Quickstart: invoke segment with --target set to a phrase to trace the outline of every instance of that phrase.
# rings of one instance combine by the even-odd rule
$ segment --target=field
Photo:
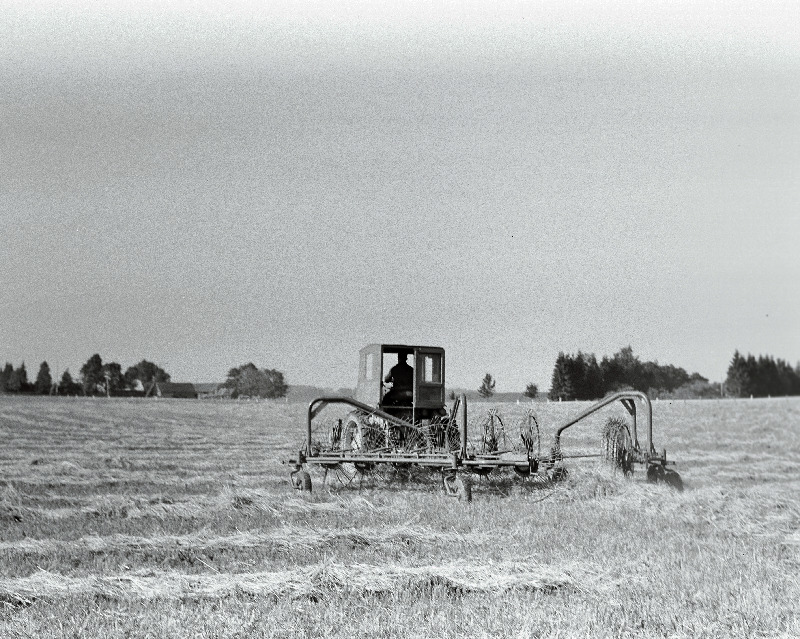
[[[499,478],[476,485],[472,505],[445,497],[436,478],[422,474],[405,484],[377,477],[342,488],[324,487],[321,474],[313,472],[314,492],[309,499],[289,488],[287,468],[279,463],[300,446],[304,404],[47,398],[25,399],[6,396],[0,404],[0,637],[502,637],[798,637],[800,626],[800,399],[655,402],[655,446],[667,448],[686,484],[684,493],[644,482],[640,471],[629,481],[591,459],[571,460],[569,479],[558,485]],[[599,450],[602,418],[625,412],[618,407],[564,435],[565,452]],[[579,412],[583,404],[536,404],[547,443],[557,422]],[[508,421],[527,407],[509,404],[496,406]],[[475,416],[489,405],[471,405]]]

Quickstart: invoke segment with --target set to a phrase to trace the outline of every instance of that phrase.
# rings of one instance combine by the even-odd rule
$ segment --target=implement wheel
[[[445,493],[449,496],[458,498],[459,501],[472,502],[472,484],[469,477],[455,472],[445,472],[443,475],[443,486]]]
[[[633,472],[633,458],[631,454],[633,446],[628,426],[624,419],[617,417],[610,417],[604,427],[602,435],[603,441],[603,455],[606,461],[613,467],[623,471],[623,473],[626,477],[630,477]]]
[[[660,464],[653,464],[648,467],[647,474],[647,481],[650,483],[663,483],[675,489],[681,493],[684,488],[682,479],[676,471],[667,468]]]
[[[675,489],[679,492],[683,492],[684,488],[683,484],[682,479],[679,474],[675,471],[670,469],[665,469],[664,477],[663,482],[669,486]]]
[[[660,464],[653,464],[648,467],[647,472],[647,483],[654,483],[663,482],[665,475],[665,471],[664,467]]]
[[[290,473],[290,480],[293,488],[302,492],[312,492],[312,482],[309,473],[303,470],[298,470]]]

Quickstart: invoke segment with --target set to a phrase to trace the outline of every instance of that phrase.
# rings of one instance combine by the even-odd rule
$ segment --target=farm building
[[[195,383],[194,387],[198,394],[198,398],[203,399],[229,397],[230,395],[230,389],[224,387],[218,383]]]
[[[150,394],[162,398],[173,398],[196,399],[198,396],[198,392],[195,388],[194,384],[188,383],[156,382],[155,387]]]

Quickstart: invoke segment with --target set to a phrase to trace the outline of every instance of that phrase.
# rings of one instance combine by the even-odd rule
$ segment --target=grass
[[[655,446],[666,446],[687,487],[683,493],[644,483],[641,471],[629,481],[589,459],[571,460],[568,480],[556,487],[501,476],[475,484],[474,503],[467,505],[445,497],[436,478],[420,473],[406,484],[381,476],[340,488],[323,486],[321,473],[312,470],[315,492],[305,499],[288,486],[288,468],[280,463],[300,447],[305,406],[279,403],[58,399],[0,398],[0,637],[303,637],[307,636],[470,637],[789,637],[800,636],[800,499],[800,399],[655,402]],[[565,454],[598,452],[605,417],[625,412],[619,406],[567,431],[561,441]],[[584,408],[581,404],[535,404],[546,450],[557,423]],[[527,406],[497,405],[511,437]],[[471,418],[478,422],[488,405],[471,405]]]

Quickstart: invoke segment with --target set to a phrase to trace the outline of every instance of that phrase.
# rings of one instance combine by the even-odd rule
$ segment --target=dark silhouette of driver
[[[384,397],[384,403],[392,405],[396,405],[411,404],[413,399],[413,367],[407,363],[407,353],[398,353],[398,363],[391,368],[384,381],[387,383],[392,383],[392,388],[388,391]]]

